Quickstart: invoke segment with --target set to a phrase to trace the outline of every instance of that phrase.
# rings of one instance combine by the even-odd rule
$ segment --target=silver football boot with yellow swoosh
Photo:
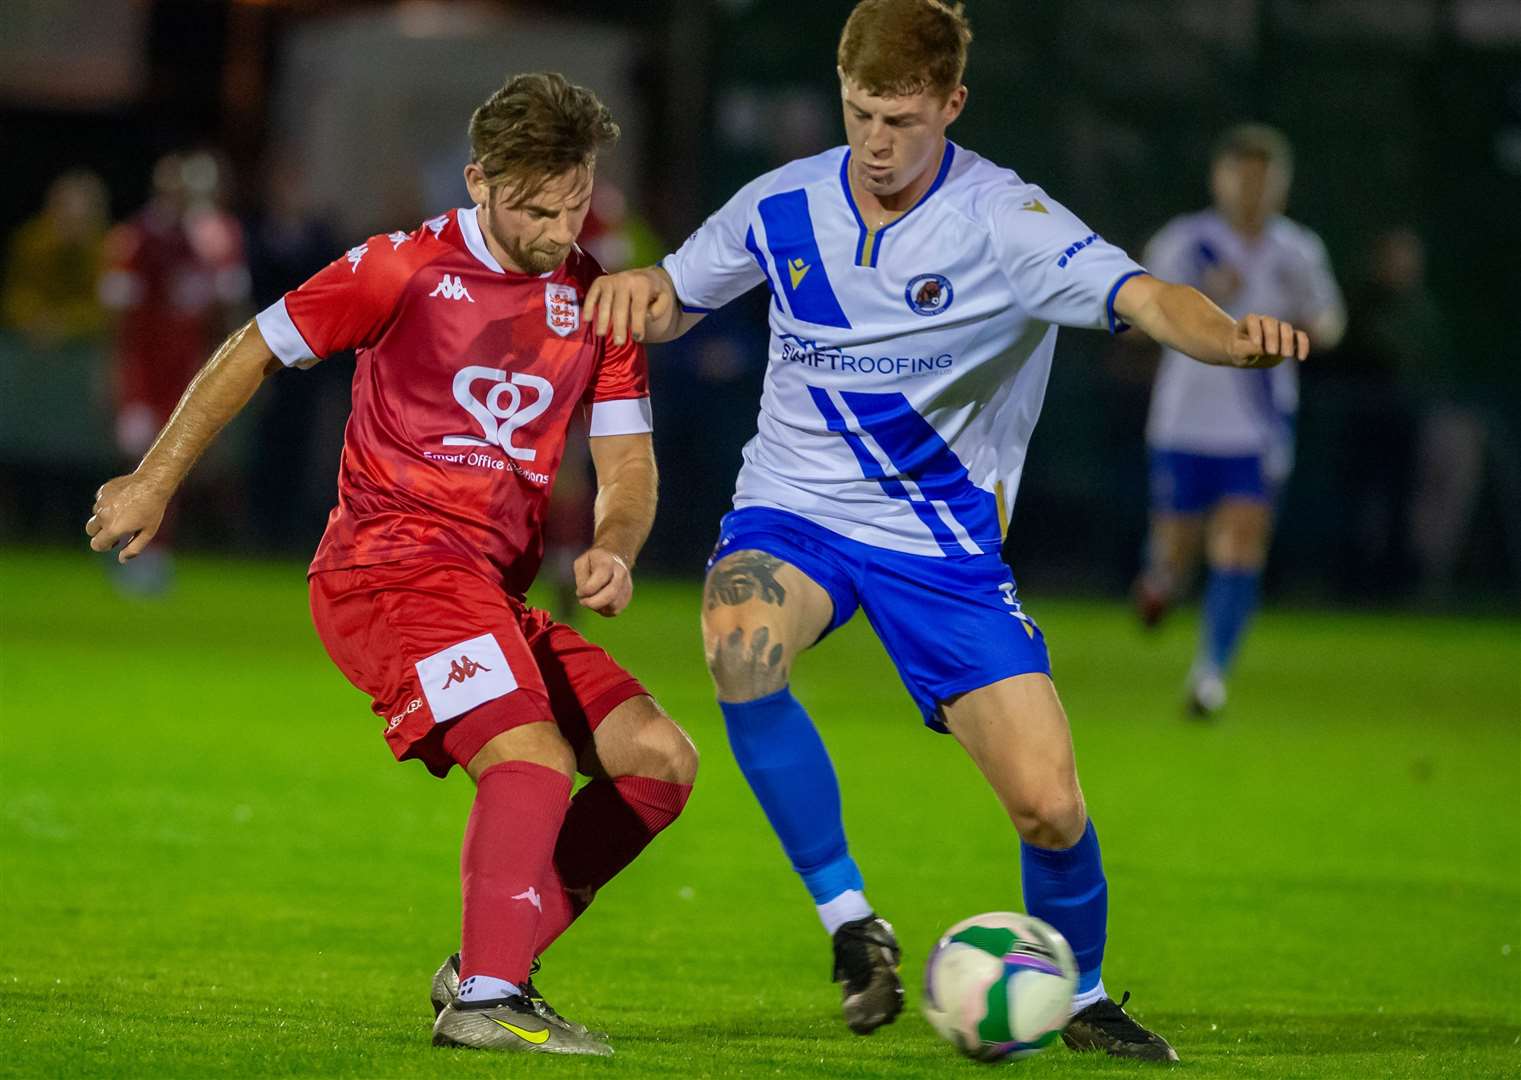
[[[433,1045],[520,1052],[594,1056],[610,1056],[614,1051],[607,1044],[540,1015],[525,996],[517,995],[496,1001],[476,1003],[455,1000],[445,1006],[435,1020],[432,1037]]]

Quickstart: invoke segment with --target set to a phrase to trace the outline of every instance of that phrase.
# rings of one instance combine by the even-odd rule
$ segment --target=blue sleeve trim
[[[1134,277],[1147,274],[1145,269],[1137,269],[1126,273],[1117,279],[1112,286],[1106,298],[1106,310],[1109,329],[1112,335],[1116,335],[1130,329],[1130,325],[1118,319],[1114,306],[1118,292],[1125,282]]]

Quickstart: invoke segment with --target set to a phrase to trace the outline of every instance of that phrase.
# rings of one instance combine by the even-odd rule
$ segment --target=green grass
[[[517,1059],[431,1049],[426,979],[457,936],[457,849],[471,788],[392,762],[364,699],[332,668],[310,628],[300,567],[190,562],[169,601],[139,604],[116,598],[92,558],[9,552],[0,563],[0,1076],[976,1076],[917,1015],[918,973],[927,947],[944,926],[973,912],[1019,906],[1017,843],[993,798],[951,740],[924,731],[881,651],[859,620],[802,661],[795,686],[820,723],[840,770],[852,843],[876,902],[905,942],[910,1008],[896,1025],[862,1040],[839,1022],[826,939],[730,758],[700,662],[694,585],[644,583],[629,614],[591,630],[647,682],[705,752],[690,809],[548,955],[540,983],[566,1013],[616,1034],[612,1061]],[[1521,1073],[1521,635],[1517,622],[1267,612],[1242,661],[1228,718],[1216,727],[1189,726],[1177,717],[1178,683],[1192,646],[1188,618],[1144,639],[1117,605],[1049,601],[1026,591],[1050,641],[1112,887],[1107,985],[1134,991],[1133,1010],[1175,1042],[1190,1077],[1496,1077]],[[1145,1068],[1056,1050],[1010,1067],[1040,1077],[1146,1072]]]

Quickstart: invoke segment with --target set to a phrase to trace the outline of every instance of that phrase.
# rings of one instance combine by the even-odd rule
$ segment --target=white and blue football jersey
[[[1057,325],[1116,329],[1113,299],[1124,279],[1144,271],[1122,251],[1104,241],[1039,187],[948,141],[937,175],[921,200],[908,212],[875,231],[865,226],[846,179],[850,152],[844,146],[782,166],[745,186],[662,263],[687,310],[716,309],[763,281],[770,287],[770,351],[757,434],[745,448],[733,505],[785,509],[860,542],[925,556],[997,553],[1049,378]]]
[[[1246,238],[1234,230],[1216,211],[1210,210],[1177,217],[1157,233],[1144,252],[1147,265],[1161,278],[1199,287],[1235,318],[1259,311],[1304,326],[1342,308],[1343,301],[1322,242],[1312,230],[1282,217],[1272,218],[1258,238]],[[1216,456],[1264,456],[1275,479],[1287,474],[1292,447],[1293,419],[1298,403],[1298,364],[1286,361],[1270,369],[1245,370],[1203,365],[1172,349],[1164,349],[1153,388],[1147,427],[1147,441],[1152,448]]]

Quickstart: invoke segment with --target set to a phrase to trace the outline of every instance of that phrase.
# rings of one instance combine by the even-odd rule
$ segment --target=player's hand
[[[650,331],[659,329],[661,339],[669,330],[678,307],[672,282],[662,269],[652,267],[625,271],[597,278],[589,288],[583,308],[584,317],[599,337],[611,335],[614,343],[621,346],[630,339],[642,343]]]
[[[1306,360],[1309,350],[1309,338],[1303,330],[1297,330],[1289,323],[1269,316],[1249,314],[1236,322],[1230,345],[1230,353],[1233,366],[1245,368],[1271,368],[1286,359]]]
[[[615,617],[630,603],[633,589],[632,576],[626,561],[614,553],[594,546],[578,557],[573,564],[578,600],[585,607],[605,617]]]
[[[85,526],[92,550],[100,552],[111,550],[124,540],[126,544],[118,555],[118,561],[123,564],[140,554],[149,544],[160,528],[169,497],[158,485],[135,473],[110,480],[97,491],[91,515]]]

